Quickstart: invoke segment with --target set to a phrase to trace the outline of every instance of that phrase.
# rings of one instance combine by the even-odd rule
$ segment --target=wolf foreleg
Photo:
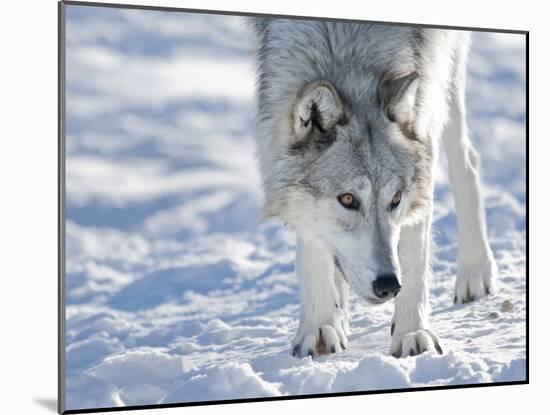
[[[429,330],[428,321],[429,306],[428,297],[428,279],[430,275],[429,257],[430,253],[431,238],[430,234],[431,218],[425,219],[425,221],[412,226],[403,228],[401,232],[399,251],[400,266],[402,271],[402,287],[395,300],[395,310],[391,326],[391,337],[390,354],[396,357],[403,357],[420,354],[426,351],[435,351],[443,353],[438,340],[434,333]]]
[[[315,240],[306,242],[298,236],[296,263],[296,270],[300,283],[300,322],[298,331],[292,343],[292,354],[298,356],[315,355],[338,352],[347,347],[347,338],[345,333],[346,321],[345,310],[345,292],[335,284],[335,269],[334,260],[320,241]]]

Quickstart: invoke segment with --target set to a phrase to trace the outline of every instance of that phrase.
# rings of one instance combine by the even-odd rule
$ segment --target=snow
[[[67,290],[67,409],[371,390],[523,380],[526,374],[525,151],[525,47],[521,35],[474,33],[467,94],[472,140],[480,152],[490,240],[499,268],[499,295],[468,305],[452,305],[457,235],[452,195],[449,188],[444,153],[438,166],[434,232],[435,247],[430,295],[432,324],[445,352],[401,359],[388,356],[390,322],[393,305],[369,306],[352,296],[350,308],[352,333],[348,350],[338,355],[300,359],[290,356],[290,342],[298,326],[298,283],[293,271],[295,237],[278,222],[260,223],[260,194],[253,147],[253,39],[241,17],[97,8],[71,5],[67,7]]]

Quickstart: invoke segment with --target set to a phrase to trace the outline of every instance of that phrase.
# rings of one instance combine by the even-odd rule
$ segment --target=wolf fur
[[[497,271],[486,233],[485,218],[479,180],[479,159],[468,138],[465,103],[466,64],[469,42],[468,32],[390,25],[266,18],[257,18],[253,21],[258,41],[257,64],[257,154],[264,192],[264,217],[278,217],[295,230],[297,235],[296,271],[301,285],[300,325],[290,348],[295,355],[302,356],[337,352],[346,348],[349,329],[347,310],[348,286],[367,302],[380,303],[394,296],[379,298],[372,286],[381,275],[395,276],[401,289],[395,297],[395,310],[391,325],[390,354],[399,357],[419,354],[425,351],[443,351],[428,322],[428,289],[435,162],[441,139],[447,152],[450,179],[454,192],[458,225],[458,269],[454,298],[456,303],[466,303],[495,292]]]

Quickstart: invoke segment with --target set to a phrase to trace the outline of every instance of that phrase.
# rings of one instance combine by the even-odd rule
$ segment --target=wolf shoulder
[[[405,71],[413,67],[418,70],[426,58],[434,58],[442,54],[453,54],[458,50],[467,49],[469,44],[469,32],[465,31],[386,24],[312,20],[302,20],[259,17],[254,19],[252,24],[258,39],[260,64],[269,61],[278,62],[277,67],[288,71],[309,69],[312,75],[317,71],[328,73],[335,70],[342,71],[347,66],[362,67],[372,72],[386,72],[392,70],[400,70]]]

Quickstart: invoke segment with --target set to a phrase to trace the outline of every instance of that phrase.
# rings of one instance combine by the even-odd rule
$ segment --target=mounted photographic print
[[[60,288],[59,411],[67,413],[281,399],[527,383],[527,371],[527,84],[528,32],[442,27],[334,19],[63,2],[59,4],[60,154]]]

